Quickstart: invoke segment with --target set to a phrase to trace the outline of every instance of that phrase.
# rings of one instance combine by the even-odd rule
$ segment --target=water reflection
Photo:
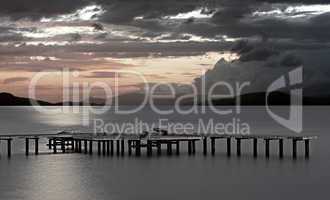
[[[15,172],[21,175],[12,177],[9,182],[12,184],[13,188],[17,188],[15,196],[19,195],[24,199],[38,200],[39,199],[85,199],[88,194],[84,193],[85,189],[81,186],[83,176],[76,172],[80,172],[79,167],[83,167],[79,164],[80,160],[79,157],[72,156],[64,157],[54,155],[52,156],[47,155],[47,156],[32,157],[27,160],[16,160],[13,162],[17,165],[20,161],[26,163],[20,166],[20,170]],[[13,194],[9,194],[11,197]]]
[[[56,126],[60,127],[71,126],[80,125],[82,121],[83,117],[81,113],[77,112],[73,112],[72,109],[74,109],[74,107],[73,107],[69,109],[71,110],[64,111],[62,109],[56,108],[47,108],[47,112],[46,109],[44,112],[40,112],[36,115],[33,115],[34,119],[37,120],[41,123],[46,124],[52,126]]]

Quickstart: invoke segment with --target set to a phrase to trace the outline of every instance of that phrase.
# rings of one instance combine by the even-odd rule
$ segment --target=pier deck
[[[7,156],[11,157],[12,140],[17,139],[21,139],[25,140],[25,153],[27,157],[30,153],[30,143],[34,141],[34,154],[39,155],[39,138],[48,138],[48,149],[55,154],[60,152],[63,153],[76,153],[93,154],[94,144],[97,144],[97,155],[112,156],[115,154],[118,156],[124,156],[126,152],[130,157],[134,151],[136,156],[141,156],[142,149],[146,149],[146,156],[152,156],[154,148],[158,152],[155,154],[159,156],[162,154],[163,146],[166,146],[167,155],[172,155],[173,151],[173,146],[175,146],[175,154],[180,155],[181,150],[179,145],[186,143],[188,155],[192,155],[196,154],[196,143],[202,143],[202,150],[205,157],[210,152],[213,157],[216,151],[216,140],[226,140],[227,156],[231,156],[232,144],[232,140],[236,141],[236,155],[241,157],[241,144],[243,140],[252,141],[253,147],[253,156],[258,157],[258,142],[263,140],[265,147],[265,157],[269,159],[270,153],[270,142],[278,142],[278,152],[279,158],[284,158],[284,140],[290,140],[292,144],[292,156],[295,160],[298,154],[297,149],[298,142],[304,142],[305,158],[309,158],[310,154],[310,141],[318,138],[315,136],[293,136],[271,135],[225,135],[203,134],[169,134],[166,130],[155,129],[154,132],[146,132],[142,134],[137,134],[133,135],[127,134],[104,134],[76,133],[62,132],[58,134],[5,135],[0,137],[0,141],[7,141]]]

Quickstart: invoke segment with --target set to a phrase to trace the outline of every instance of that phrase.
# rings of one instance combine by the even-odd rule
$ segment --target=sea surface
[[[193,156],[188,156],[186,146],[181,147],[181,156],[166,156],[165,152],[160,158],[155,156],[148,158],[143,150],[141,157],[106,157],[94,155],[74,154],[51,154],[46,146],[47,139],[40,140],[40,155],[24,156],[24,139],[15,139],[13,143],[13,155],[9,160],[6,155],[6,146],[4,140],[0,144],[0,199],[52,200],[68,199],[91,200],[162,199],[166,200],[179,199],[197,200],[202,199],[254,199],[259,200],[297,199],[301,200],[314,199],[328,199],[330,182],[330,107],[303,107],[303,133],[295,133],[284,127],[271,118],[264,107],[242,107],[240,113],[230,107],[219,108],[219,110],[231,110],[232,114],[217,114],[207,108],[205,112],[201,111],[184,115],[177,112],[165,115],[158,114],[148,107],[136,113],[130,114],[119,114],[112,109],[103,114],[91,114],[78,107],[79,112],[40,112],[31,107],[0,107],[0,135],[21,134],[40,134],[55,133],[63,130],[79,132],[90,132],[94,131],[95,120],[108,124],[107,131],[111,131],[116,126],[134,124],[137,120],[149,125],[158,125],[161,118],[163,124],[192,124],[193,128],[192,132],[199,132],[198,125],[203,121],[204,125],[213,120],[213,124],[234,124],[238,130],[245,122],[249,127],[249,134],[282,135],[313,135],[318,136],[317,140],[311,142],[311,154],[309,159],[304,159],[304,152],[303,143],[298,145],[299,157],[294,161],[291,156],[292,152],[290,140],[285,142],[285,159],[279,160],[277,153],[277,142],[271,142],[271,155],[269,159],[264,158],[264,142],[259,140],[259,158],[253,159],[251,142],[242,141],[242,155],[238,158],[235,154],[235,143],[232,144],[232,156],[227,158],[225,150],[225,142],[217,141],[216,156],[203,156],[201,149],[201,144],[197,143],[197,154]],[[283,116],[288,116],[289,107],[273,107],[273,112]],[[229,125],[227,131],[233,130]],[[31,142],[31,152],[33,147]]]

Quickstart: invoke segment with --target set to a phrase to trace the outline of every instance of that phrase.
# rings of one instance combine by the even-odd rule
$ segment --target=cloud
[[[115,78],[115,77],[119,78],[120,76],[120,74],[115,72],[107,71],[94,71],[93,73],[92,71],[90,75],[88,75],[82,76],[85,78]]]
[[[90,2],[82,0],[69,0],[71,1],[63,0],[50,0],[46,1],[42,0],[34,0],[33,2],[22,0],[2,0],[0,10],[1,15],[10,17],[15,20],[21,19],[27,17],[34,20],[37,20],[45,16],[52,16],[69,13],[73,12],[78,9],[88,5]]]
[[[29,78],[23,77],[17,77],[13,78],[8,78],[3,80],[3,84],[10,84],[18,82],[23,82],[29,80]]]
[[[330,62],[330,58],[325,56],[330,53],[329,49],[286,50],[286,51],[273,50],[274,53],[267,53],[267,56],[260,56],[262,49],[269,48],[269,43],[260,43],[250,48],[250,44],[242,43],[238,45],[242,48],[236,48],[241,51],[241,56],[251,55],[252,51],[254,56],[250,56],[249,59],[243,59],[241,58],[232,62],[228,62],[223,59],[219,60],[213,69],[209,70],[203,75],[194,80],[195,85],[200,88],[202,87],[202,80],[205,80],[207,92],[216,82],[223,81],[235,87],[236,83],[243,84],[245,81],[251,84],[244,89],[243,93],[264,92],[273,81],[295,68],[302,66],[304,70],[303,83],[305,95],[326,95],[330,93],[326,90],[322,90],[323,87],[330,84],[330,70],[328,66]],[[223,88],[219,88],[215,90],[220,93],[228,93],[228,91]],[[242,51],[249,46],[248,50]],[[319,93],[314,93],[316,89]]]

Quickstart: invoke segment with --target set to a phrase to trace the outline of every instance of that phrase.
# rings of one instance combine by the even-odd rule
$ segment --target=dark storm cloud
[[[84,6],[88,5],[92,1],[82,0],[43,0],[2,0],[0,8],[0,15],[4,16],[8,16],[14,19],[28,18],[37,20],[44,16],[50,16],[72,12]]]
[[[21,34],[17,33],[14,33],[13,30],[15,29],[8,27],[1,27],[0,25],[0,42],[15,42],[24,40],[24,38]]]
[[[123,44],[121,41],[112,41],[111,43],[95,44],[71,44],[64,47],[55,45],[51,46],[40,45],[36,46],[26,45],[22,44],[16,47],[0,46],[0,55],[9,57],[22,56],[55,56],[58,58],[70,59],[71,60],[77,59],[78,64],[80,61],[89,62],[87,58],[87,60],[79,60],[82,56],[83,53],[93,53],[92,57],[113,57],[118,58],[147,57],[154,56],[152,57],[171,56],[187,56],[202,55],[206,52],[211,51],[215,51],[230,50],[233,43],[231,42],[171,42],[167,43],[161,42],[151,43],[131,42]],[[73,57],[69,55],[76,55]]]
[[[52,48],[41,46],[31,48],[38,52],[42,49],[47,49],[46,52],[60,49],[64,52],[87,52],[106,53],[121,56],[146,56],[151,54],[160,56],[191,55],[201,54],[207,51],[218,51],[230,49],[231,42],[221,42],[222,36],[226,35],[230,38],[249,38],[257,37],[267,40],[278,48],[328,48],[327,44],[330,32],[330,13],[316,15],[307,20],[298,22],[294,20],[289,21],[285,19],[273,18],[252,18],[251,13],[260,9],[273,10],[272,3],[281,3],[284,10],[289,5],[293,5],[297,3],[309,4],[322,3],[320,4],[330,3],[330,0],[303,1],[293,0],[181,0],[99,0],[51,0],[47,1],[41,0],[28,1],[24,0],[4,0],[0,9],[1,15],[10,17],[14,19],[26,18],[39,19],[44,16],[51,16],[70,13],[85,6],[94,4],[101,5],[105,11],[104,15],[99,16],[99,20],[91,25],[97,31],[105,31],[92,37],[105,43],[100,45],[68,45],[64,47],[53,46]],[[195,18],[181,19],[169,19],[168,16],[173,16],[182,13],[186,13],[200,8],[203,13],[213,14],[212,18],[202,19]],[[273,54],[272,49],[260,49],[244,54],[241,59],[247,61],[255,59],[264,60]],[[4,42],[25,40],[29,39],[5,27],[0,29],[0,41]],[[110,31],[106,32],[106,27],[110,24],[127,25],[127,34],[113,35]],[[83,32],[59,37],[63,40],[73,42],[84,39]],[[211,42],[201,41],[197,42],[189,41],[193,35],[200,36],[204,39],[218,39],[220,42]],[[188,42],[146,42],[146,38],[168,40],[185,40]],[[5,53],[12,51],[23,54],[29,51],[17,50],[6,50]],[[30,32],[38,32],[37,28],[31,28]],[[138,37],[132,38],[127,37],[136,33]],[[123,46],[123,41],[131,41]],[[15,29],[19,31],[25,31],[21,28]],[[141,17],[137,21],[135,17]]]
[[[255,21],[251,20],[245,20],[246,16],[259,9],[267,7],[272,10],[272,3],[280,3],[284,6],[298,3],[309,4],[314,4],[318,3],[323,4],[330,3],[330,0],[247,0],[243,1],[239,0],[155,0],[83,0],[32,0],[5,0],[1,2],[0,12],[2,16],[7,16],[13,19],[29,18],[37,20],[44,16],[51,16],[70,13],[85,6],[95,4],[101,5],[106,12],[100,16],[99,21],[105,23],[134,26],[143,29],[146,35],[153,35],[156,37],[162,33],[167,32],[174,32],[178,37],[180,33],[189,33],[212,39],[218,35],[227,35],[230,37],[250,37],[258,35],[262,37],[277,38],[312,39],[327,40],[330,31],[329,24],[330,18],[328,13],[315,17],[302,23],[298,23],[294,21],[290,22],[282,19],[268,18]],[[214,13],[213,18],[206,20],[200,20],[192,18],[181,20],[167,20],[163,17],[189,12],[201,8],[203,13]],[[103,30],[104,28],[100,22],[93,25],[96,30]],[[142,20],[133,20],[137,17],[142,17]]]
[[[125,54],[129,57],[130,54],[134,55],[136,53],[148,55],[158,53],[161,55],[175,56],[176,54],[185,55],[190,55],[195,52],[202,54],[208,51],[220,51],[225,49],[229,50],[232,45],[232,42],[175,42],[163,43],[161,42],[151,43],[131,42],[124,45],[120,42],[112,42],[111,44],[91,45],[73,45],[69,47],[70,51],[79,52],[91,52],[100,53],[104,52],[109,53],[120,53],[120,52]]]

